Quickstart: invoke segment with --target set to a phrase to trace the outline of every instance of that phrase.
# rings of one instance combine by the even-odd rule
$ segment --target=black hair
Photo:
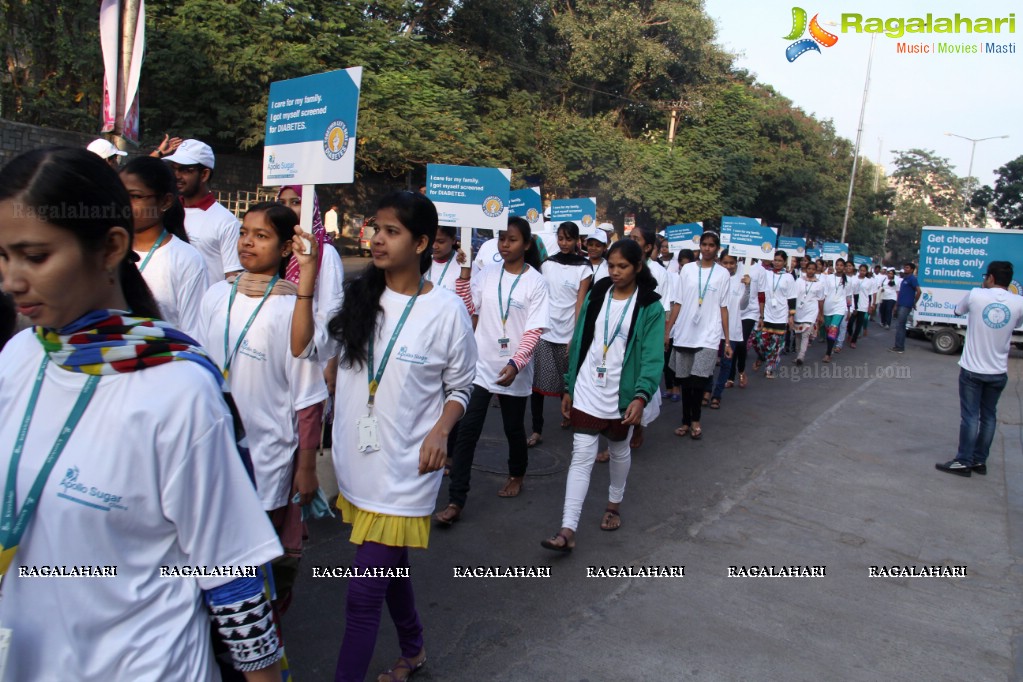
[[[370,263],[359,276],[346,282],[344,286],[344,298],[340,309],[328,323],[328,331],[341,345],[340,364],[350,368],[365,366],[368,359],[368,344],[377,327],[379,314],[382,310],[380,299],[386,287],[385,272]],[[411,232],[414,241],[425,235],[428,239],[427,247],[420,256],[420,273],[425,273],[431,266],[432,248],[438,229],[438,215],[434,203],[424,195],[409,191],[394,191],[382,197],[377,204],[377,212],[388,207],[394,210],[400,223]]]
[[[903,267],[908,266],[914,271],[916,270],[916,266],[915,263],[906,261],[903,265]]]
[[[517,216],[509,216],[507,226],[510,227],[515,227],[520,233],[527,246],[524,256],[525,263],[539,271],[541,265],[541,261],[537,245],[533,241],[533,235],[528,221],[524,218]]]
[[[995,284],[1001,287],[1008,287],[1012,282],[1014,272],[1012,263],[1008,261],[993,261],[988,264],[987,274],[992,276]]]
[[[172,195],[173,200],[169,208],[164,213],[161,219],[162,225],[168,232],[184,242],[189,243],[189,239],[185,228],[185,211],[178,194],[176,180],[174,173],[166,162],[151,156],[139,156],[127,163],[120,171],[121,175],[130,174],[139,178],[144,186],[156,194],[161,200],[168,194]]]
[[[12,298],[0,290],[0,349],[2,349],[7,342],[13,335],[17,321],[17,315]]]
[[[29,151],[16,157],[0,171],[0,201],[15,199],[34,211],[37,217],[48,224],[69,231],[86,253],[101,251],[111,228],[120,227],[128,232],[129,247],[119,266],[120,284],[127,304],[134,316],[160,318],[161,314],[150,290],[135,264],[136,255],[131,248],[134,232],[130,198],[116,171],[104,160],[88,150],[62,147],[52,147]]]
[[[458,233],[457,228],[453,226],[446,226],[439,226],[437,230],[437,236],[443,234],[457,243],[458,239]]]
[[[836,275],[840,276],[843,285],[847,285],[848,279],[843,266],[840,270],[838,266],[840,262],[845,265],[846,261],[841,258],[837,258],[834,262]]]
[[[656,234],[652,228],[637,226],[633,228],[633,232],[638,232],[643,239],[645,245],[642,249],[647,258],[652,258],[657,249],[656,238]],[[646,251],[649,246],[650,252]]]
[[[260,212],[265,214],[267,220],[273,228],[279,240],[281,246],[291,241],[295,234],[295,229],[299,222],[299,218],[291,208],[277,202],[260,202],[250,207],[243,215],[242,220],[250,214]],[[287,272],[288,266],[293,256],[289,256],[282,258],[279,268],[279,275],[283,278]]]
[[[718,233],[713,231],[708,230],[708,231],[703,232],[700,238],[700,244],[702,245],[703,240],[709,237],[713,239],[717,247],[720,248],[720,237]]]
[[[621,239],[612,244],[607,255],[609,261],[612,254],[619,252],[623,258],[637,269],[636,280],[638,287],[653,292],[657,286],[657,282],[646,263],[646,255],[638,243],[630,239]]]
[[[578,225],[571,221],[566,221],[559,224],[557,231],[559,233],[563,230],[565,231],[569,239],[578,240],[580,236],[580,231]]]
[[[774,256],[774,258],[781,257],[786,264],[788,262],[788,258],[787,253],[783,250],[776,250]]]
[[[681,264],[683,258],[687,259],[688,262],[692,262],[696,260],[695,253],[692,249],[685,248],[680,250],[677,257],[677,261]]]

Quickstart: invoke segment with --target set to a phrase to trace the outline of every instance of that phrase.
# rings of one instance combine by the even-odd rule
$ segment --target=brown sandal
[[[377,679],[377,682],[402,682],[411,678],[426,662],[425,647],[418,655],[413,658],[399,657],[395,664],[388,670],[380,674]]]
[[[621,526],[620,514],[618,510],[606,508],[600,525],[601,530],[606,531],[613,531],[618,530]],[[613,521],[616,525],[611,525]]]
[[[517,497],[521,492],[524,486],[524,481],[523,477],[509,477],[503,488],[497,492],[498,496],[504,498],[510,498]]]
[[[446,508],[433,516],[436,523],[442,526],[449,527],[454,523],[460,519],[462,509],[460,506],[453,504],[448,504]]]

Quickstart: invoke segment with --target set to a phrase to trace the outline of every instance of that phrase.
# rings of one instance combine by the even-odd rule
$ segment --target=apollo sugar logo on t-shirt
[[[79,467],[74,466],[67,469],[65,474],[59,484],[63,491],[57,493],[57,497],[95,509],[106,512],[113,510],[127,510],[126,506],[120,504],[123,495],[118,495],[87,484],[81,480]]]
[[[238,352],[239,354],[261,362],[267,362],[267,356],[265,352],[253,347],[250,343],[249,337],[243,338],[243,340]]]
[[[982,317],[984,324],[993,329],[1000,329],[1007,325],[1011,318],[1011,310],[1004,304],[997,301],[986,306],[982,312]]]
[[[395,359],[402,362],[418,365],[425,365],[429,360],[429,356],[418,353],[409,350],[407,346],[401,346],[396,354]]]

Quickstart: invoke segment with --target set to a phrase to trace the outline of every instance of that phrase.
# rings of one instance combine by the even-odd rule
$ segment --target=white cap
[[[609,233],[614,231],[614,227],[613,224],[606,222],[597,225],[598,229]]]
[[[164,157],[164,160],[170,162],[185,166],[200,165],[213,170],[215,161],[214,154],[210,146],[203,142],[193,139],[185,139],[171,155]]]
[[[122,156],[126,156],[128,152],[120,150],[108,140],[100,138],[90,143],[86,149],[103,159],[107,159],[114,155]]]
[[[596,229],[592,234],[587,237],[587,241],[592,239],[599,242],[604,245],[607,245],[607,236],[606,232],[602,229]]]

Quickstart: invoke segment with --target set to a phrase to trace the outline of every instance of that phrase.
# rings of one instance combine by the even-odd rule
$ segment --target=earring
[[[115,269],[112,267],[107,270],[108,278],[108,284],[115,284]]]

